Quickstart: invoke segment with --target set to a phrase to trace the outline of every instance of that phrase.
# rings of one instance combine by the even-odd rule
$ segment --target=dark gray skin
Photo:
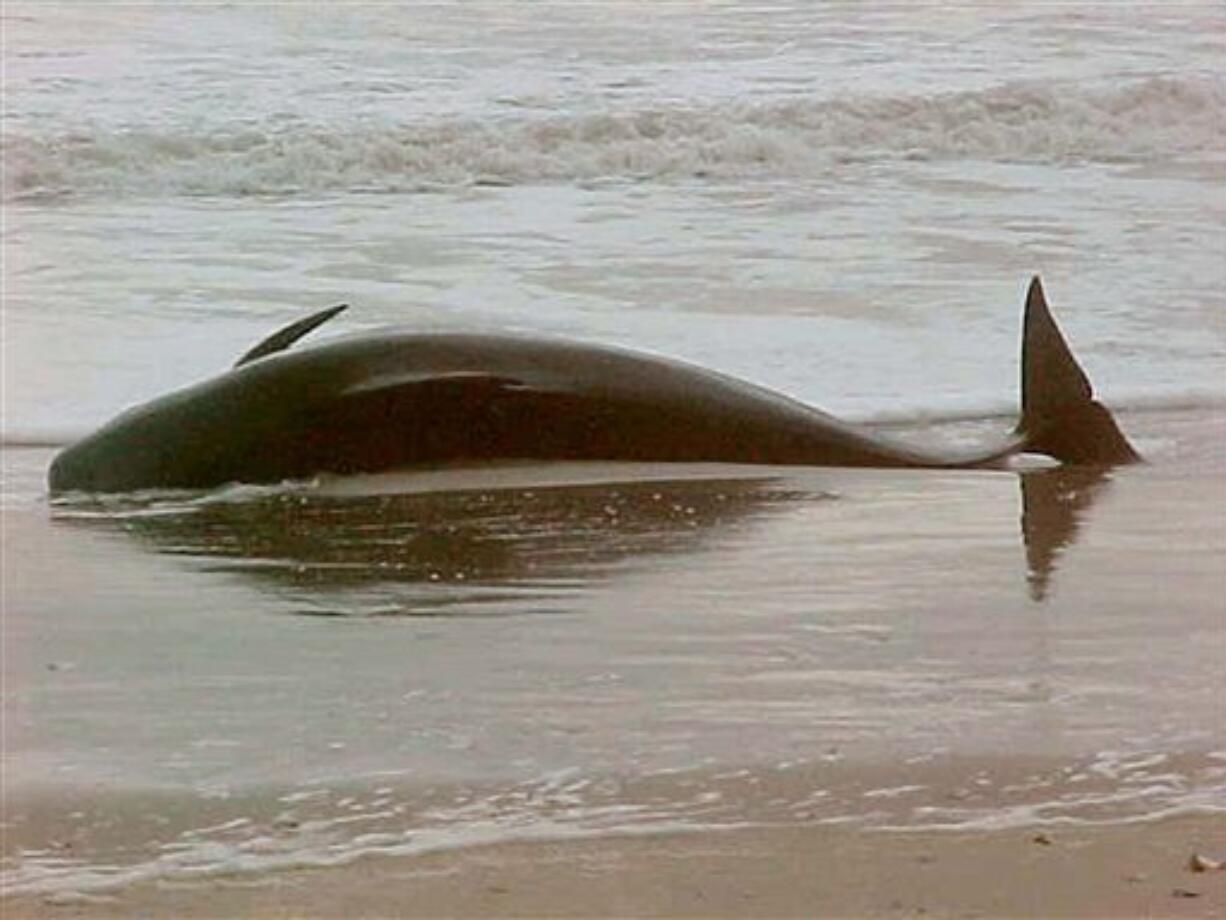
[[[1107,465],[1139,459],[1106,410],[1093,400],[1089,385],[1052,321],[1036,277],[1028,297],[1023,350],[1023,418],[1006,440],[972,456],[927,453],[906,447],[767,389],[683,362],[604,346],[505,335],[425,334],[395,331],[342,339],[299,351],[282,350],[340,308],[303,320],[256,346],[233,371],[128,411],[55,458],[49,473],[50,492],[112,492],[154,488],[208,488],[232,482],[263,483],[306,478],[319,473],[350,474],[460,461],[507,459],[674,461],[794,465],[945,468],[989,466],[1020,450],[1044,451],[1068,462]]]

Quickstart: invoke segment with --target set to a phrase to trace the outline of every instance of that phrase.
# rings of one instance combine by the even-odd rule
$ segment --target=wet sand
[[[4,907],[5,918],[98,917],[492,917],[496,916],[885,917],[1219,917],[1226,911],[1226,871],[1192,872],[1187,864],[1192,854],[1226,852],[1226,827],[1219,819],[1186,818],[1141,825],[962,833],[897,833],[829,827],[758,828],[564,841],[518,842],[403,858],[368,858],[343,868],[287,872],[261,877],[151,883],[104,895],[12,900]]]
[[[1212,679],[1222,666],[1221,414],[1190,413],[1129,419],[1155,463],[1102,483],[1046,474],[1023,479],[1021,502],[996,509],[1012,535],[969,529],[1015,482],[938,476],[847,480],[853,507],[819,503],[821,530],[845,537],[881,518],[843,555],[801,532],[802,562],[835,573],[848,618],[807,622],[798,635],[822,638],[810,674],[770,635],[759,659],[747,659],[758,625],[734,632],[736,657],[703,659],[695,676],[725,679],[738,666],[746,676],[679,705],[650,683],[553,702],[534,692],[543,670],[571,659],[582,678],[610,667],[608,642],[667,615],[648,610],[637,627],[624,621],[638,595],[610,580],[618,618],[575,620],[576,642],[587,641],[602,622],[617,628],[588,662],[584,646],[549,646],[539,664],[525,651],[541,640],[556,642],[566,622],[547,619],[469,620],[452,630],[465,641],[496,625],[501,656],[521,637],[526,708],[486,713],[503,688],[480,689],[476,670],[459,682],[475,695],[456,716],[483,729],[502,722],[534,744],[555,743],[567,758],[600,741],[570,786],[498,775],[516,745],[495,735],[425,737],[450,753],[439,769],[469,765],[478,775],[447,786],[374,779],[365,793],[281,770],[265,792],[239,781],[275,753],[353,759],[337,776],[360,777],[370,766],[421,763],[387,746],[362,759],[353,739],[320,753],[239,734],[261,714],[251,706],[230,731],[235,747],[190,747],[206,779],[211,757],[234,759],[233,791],[220,797],[198,784],[156,793],[160,777],[97,780],[39,790],[37,758],[6,749],[5,854],[8,866],[54,865],[58,853],[104,872],[126,864],[150,867],[126,881],[29,886],[3,903],[3,918],[88,917],[778,916],[1222,916],[1226,909],[1226,872],[1190,872],[1192,854],[1226,860],[1224,727]],[[108,704],[99,657],[124,646],[131,615],[132,589],[164,564],[169,585],[149,606],[169,625],[182,578],[196,579],[220,605],[238,596],[211,573],[180,567],[185,547],[200,558],[202,541],[252,532],[250,503],[236,521],[194,514],[194,531],[174,517],[133,518],[104,542],[72,521],[42,532],[45,509],[16,509],[5,525],[29,528],[13,554],[13,620],[24,643],[7,649],[23,675],[7,737],[71,765],[86,755],[50,733],[91,699],[109,745],[138,699]],[[347,721],[408,685],[377,683],[376,650],[401,632],[339,631],[318,617],[279,620],[269,609],[235,639],[249,645],[267,631],[287,657],[319,641],[346,663],[365,662],[365,697],[345,697]],[[528,555],[595,584],[586,567],[673,532],[627,504],[608,555],[578,554],[552,536]],[[77,617],[58,612],[46,572],[66,544],[100,553],[91,585],[127,573]],[[140,658],[115,660],[116,674],[166,671],[156,650],[225,637],[223,614],[188,609],[180,633],[140,620]],[[726,732],[709,765],[679,772],[646,757],[696,724],[686,755]],[[1006,631],[1039,623],[1043,671],[1011,666],[1028,680],[991,673],[1010,661]],[[441,690],[408,695],[396,738],[451,709]],[[877,701],[881,687],[919,657],[941,654],[954,664]],[[140,764],[197,736],[145,748],[134,734],[129,751],[95,749],[96,764]],[[330,837],[377,793],[408,808]],[[230,848],[206,866],[164,862],[184,840]],[[432,656],[448,664],[469,662],[424,632],[404,648],[436,643],[413,664],[420,682]],[[868,577],[882,545],[911,578],[903,586]],[[703,545],[683,544],[693,559],[696,598],[717,574]],[[65,668],[47,669],[67,647],[52,629],[58,615],[84,643]],[[277,826],[288,806],[297,825],[331,821],[317,845]],[[256,701],[260,684],[240,681],[236,654],[224,648],[225,682]],[[235,568],[220,571],[232,584],[283,591],[282,582]],[[927,529],[903,544],[886,544],[891,521],[918,519]],[[341,699],[313,662],[293,685]],[[864,724],[837,749],[816,739],[837,738],[843,704]],[[677,647],[700,648],[693,617],[679,619]],[[312,711],[300,700],[271,713],[284,725]],[[272,552],[266,543],[233,545],[238,562]],[[782,587],[798,578],[773,554],[769,574]],[[329,793],[315,805],[284,805],[317,785]],[[679,591],[678,554],[656,569]],[[570,516],[543,533],[573,534],[586,519]],[[341,737],[322,721],[307,733],[307,743]],[[518,556],[502,554],[500,576],[519,578]],[[182,723],[210,696],[185,696]],[[249,863],[283,842],[286,860]],[[435,546],[440,560],[482,544]],[[658,672],[676,679],[681,658],[664,658]],[[295,603],[321,588],[293,583]],[[268,671],[277,660],[262,652],[251,666]],[[412,590],[429,575],[406,569]],[[81,596],[73,585],[56,585],[69,601]],[[367,832],[392,843],[362,847]],[[721,483],[721,509],[737,494]],[[824,678],[816,665],[847,669]],[[632,743],[636,758],[613,762]]]

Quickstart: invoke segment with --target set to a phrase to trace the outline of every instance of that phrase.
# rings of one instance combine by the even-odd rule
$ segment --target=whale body
[[[323,311],[280,330],[253,348],[229,372],[131,409],[55,457],[49,471],[50,492],[112,492],[156,488],[208,488],[230,483],[266,483],[306,478],[322,473],[355,474],[454,462],[507,459],[669,461],[864,467],[965,468],[996,466],[1014,452],[1042,452],[1066,463],[1108,466],[1140,459],[1108,411],[1094,399],[1091,387],[1051,316],[1037,276],[1027,294],[1023,330],[1021,419],[1013,432],[979,451],[958,455],[906,446],[765,388],[685,362],[608,346],[503,334],[428,334],[391,329],[294,350],[289,346],[344,307]]]

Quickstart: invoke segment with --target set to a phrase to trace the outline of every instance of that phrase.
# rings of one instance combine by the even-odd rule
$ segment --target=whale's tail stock
[[[1022,345],[1021,416],[1017,429],[1025,451],[1046,454],[1068,464],[1108,466],[1137,462],[1142,459],[1123,434],[1110,412],[1095,399],[1089,380],[1075,358],[1050,313],[1039,276],[1035,276],[1030,283],[1025,308]]]

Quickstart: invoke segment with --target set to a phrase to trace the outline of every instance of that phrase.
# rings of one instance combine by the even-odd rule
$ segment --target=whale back
[[[993,467],[1018,451],[1042,452],[1072,465],[1110,466],[1140,459],[1092,388],[1051,316],[1038,278],[1033,279],[1027,296],[1022,349],[1022,413],[1016,431],[1002,442],[975,454],[923,451],[751,383],[670,358],[600,345],[516,335],[390,331],[345,338],[282,354],[289,346],[345,308],[333,307],[279,330],[243,355],[236,369],[130,410],[57,456],[48,473],[50,491],[109,492],[154,488],[206,488],[230,482],[263,483],[330,473],[374,472],[425,464],[513,459],[674,461],[827,466],[964,468]]]

